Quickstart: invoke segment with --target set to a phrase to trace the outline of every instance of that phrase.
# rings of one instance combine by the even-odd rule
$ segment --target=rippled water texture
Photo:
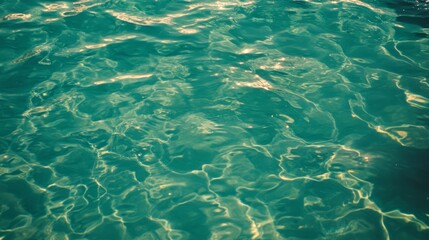
[[[424,1],[320,0],[293,1],[289,0],[155,1],[125,0],[39,1],[3,0],[0,6],[0,239],[250,239],[429,239],[429,31],[428,27],[429,3]]]

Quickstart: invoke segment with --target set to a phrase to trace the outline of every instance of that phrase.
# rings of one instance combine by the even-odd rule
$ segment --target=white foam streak
[[[106,10],[107,13],[111,14],[111,15],[119,20],[134,24],[143,26],[147,26],[159,24],[165,24],[169,25],[172,24],[173,17],[177,17],[177,15],[170,15],[165,17],[157,17],[139,16],[131,15],[127,13],[123,12],[119,12],[111,10]]]
[[[95,85],[100,85],[104,84],[113,83],[119,81],[125,80],[144,79],[149,78],[154,74],[140,74],[132,75],[134,74],[130,74],[128,75],[121,75],[110,79],[98,81],[94,82]]]
[[[258,88],[266,90],[272,90],[273,88],[273,87],[269,82],[257,75],[254,76],[255,81],[251,82],[238,82],[234,83],[238,86],[241,86],[254,88]]]

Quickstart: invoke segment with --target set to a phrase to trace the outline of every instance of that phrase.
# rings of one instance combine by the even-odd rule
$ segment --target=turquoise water
[[[63,1],[38,1],[2,0],[0,7],[0,239],[294,239],[429,239],[429,25],[429,3],[422,1],[323,0],[185,1],[99,0]]]

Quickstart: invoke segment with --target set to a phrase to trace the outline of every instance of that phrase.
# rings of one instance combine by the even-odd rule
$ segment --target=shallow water
[[[429,192],[427,177],[429,173],[429,32],[427,24],[429,4],[424,1],[317,0],[297,1],[142,1],[138,0],[26,1],[13,0],[0,3],[0,200],[0,239],[348,239],[429,239]]]

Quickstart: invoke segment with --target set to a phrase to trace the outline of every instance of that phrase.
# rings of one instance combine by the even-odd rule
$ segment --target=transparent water
[[[0,239],[348,239],[429,239],[429,81],[429,4],[424,1],[321,0],[187,1],[94,0],[68,1],[4,1],[0,6]]]

